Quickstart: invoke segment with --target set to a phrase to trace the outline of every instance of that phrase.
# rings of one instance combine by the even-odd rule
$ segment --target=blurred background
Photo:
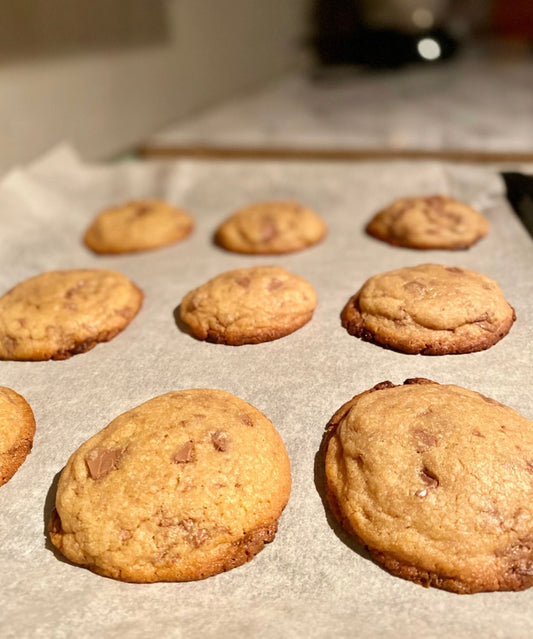
[[[479,153],[486,151],[528,154],[531,150],[533,6],[531,0],[240,0],[19,0],[0,3],[0,172],[30,160],[62,141],[70,141],[86,158],[106,159],[141,148],[152,152],[183,153],[194,148],[248,146],[257,151],[275,141],[278,149],[333,149],[460,150],[465,126],[482,127],[466,147]],[[424,109],[425,137],[415,133],[421,122],[417,105]],[[461,125],[459,136],[441,132],[455,124]],[[253,95],[255,101],[247,122],[244,106]],[[428,106],[437,111],[434,122],[427,120]],[[209,115],[218,124],[209,129]],[[293,84],[275,83],[290,77]],[[246,141],[238,132],[247,129]]]

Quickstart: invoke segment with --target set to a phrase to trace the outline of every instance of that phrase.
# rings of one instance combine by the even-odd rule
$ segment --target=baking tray
[[[86,164],[69,148],[59,148],[31,167],[11,172],[0,184],[1,259],[0,291],[42,271],[59,268],[98,267],[120,270],[145,291],[143,309],[126,330],[110,342],[61,362],[0,362],[0,383],[24,395],[34,410],[37,426],[33,451],[13,478],[0,489],[1,633],[3,637],[145,637],[148,633],[168,637],[397,637],[525,637],[533,635],[533,591],[460,595],[422,587],[387,574],[337,528],[324,508],[318,452],[324,427],[336,409],[354,395],[386,379],[400,384],[405,378],[420,376],[477,390],[533,418],[531,334],[533,328],[532,241],[505,200],[503,180],[496,169],[428,162],[364,163],[193,161]],[[75,448],[121,413],[166,391],[193,387],[218,388],[234,393],[266,413],[283,437],[292,462],[293,490],[274,541],[248,564],[206,580],[187,583],[128,584],[101,577],[62,559],[52,548],[45,533],[59,472]],[[516,311],[517,320],[508,336],[487,351],[465,355],[429,357],[400,354],[352,337],[341,326],[339,314],[348,297],[373,273],[426,262],[445,263],[480,271],[496,279]],[[309,280],[317,290],[319,303],[312,321],[291,335],[270,343],[232,347],[199,342],[178,328],[173,313],[186,292],[224,270],[261,264],[279,264]],[[446,192],[478,206],[491,221],[491,233],[468,251],[421,251],[392,247],[364,235],[364,224],[377,209],[399,195]],[[327,239],[311,249],[285,256],[248,256],[228,253],[212,244],[212,234],[218,223],[236,208],[253,201],[291,197],[317,210],[330,225]],[[87,251],[80,237],[95,213],[104,206],[139,196],[162,196],[188,209],[196,219],[195,233],[179,244],[142,254],[101,257]]]

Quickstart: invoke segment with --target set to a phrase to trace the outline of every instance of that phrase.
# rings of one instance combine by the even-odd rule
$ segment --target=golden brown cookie
[[[49,271],[21,282],[0,298],[0,360],[30,360],[67,359],[73,355],[90,350],[98,343],[110,340],[127,326],[141,307],[143,294],[129,279],[119,272],[97,269],[80,269],[76,270]]]
[[[308,322],[312,316],[317,303],[316,293],[309,282],[281,267],[273,266],[261,266],[233,270],[221,274],[186,294],[180,306],[180,317],[189,328],[192,335],[201,340],[232,345],[252,344],[274,340],[294,332]]]
[[[190,234],[193,228],[193,219],[188,213],[161,200],[153,199],[148,199],[128,202],[121,205],[109,208],[99,213],[87,230],[84,236],[84,242],[93,251],[100,254],[114,254],[150,250],[180,241]]]
[[[215,236],[215,243],[228,250],[240,253],[253,254],[280,254],[298,251],[320,242],[325,236],[327,232],[326,222],[316,212],[295,202],[289,201],[273,201],[253,204],[239,210],[222,223],[217,230]]]
[[[480,394],[454,385],[442,385],[423,379],[412,379],[400,387],[386,381],[353,398],[338,410],[329,423],[324,442],[327,495],[333,514],[347,531],[368,548],[373,558],[393,574],[426,586],[432,586],[459,593],[501,590],[520,590],[533,586],[533,423],[510,408]]]
[[[425,264],[382,273],[371,277],[347,303],[341,314],[342,324],[350,334],[405,353],[433,355],[474,352],[489,348],[508,333],[515,319],[514,310],[508,303],[498,285],[489,277],[463,268],[432,264]]]
[[[202,579],[243,564],[253,558],[275,535],[279,518],[289,498],[291,483],[289,459],[281,438],[269,420],[254,407],[229,393],[220,390],[195,389],[171,392],[157,397],[121,415],[86,442],[71,456],[60,477],[56,499],[56,508],[49,523],[52,543],[70,560],[105,576],[132,582],[183,581]]]
[[[35,426],[34,416],[30,406],[23,397],[11,389],[4,387],[0,387],[0,486],[8,482],[24,461],[32,448]]]
[[[455,250],[468,248],[489,232],[489,223],[483,215],[471,207],[448,196],[434,195],[435,196],[403,198],[395,201],[375,215],[366,228],[367,233],[383,241],[393,245],[421,249],[444,249]]]

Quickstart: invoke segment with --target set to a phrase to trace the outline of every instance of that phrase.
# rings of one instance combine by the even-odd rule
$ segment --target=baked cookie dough
[[[375,560],[393,574],[426,586],[432,586],[459,593],[501,590],[520,590],[533,586],[533,423],[510,408],[480,394],[454,385],[442,385],[423,379],[413,379],[398,387],[387,381],[356,396],[339,409],[330,421],[324,440],[327,497],[333,513],[343,527],[367,548]]]
[[[35,431],[35,422],[33,413],[29,405],[23,397],[10,388],[0,387],[0,486],[8,482],[24,461],[31,450]]]
[[[20,283],[0,298],[0,360],[33,360],[66,359],[76,354],[90,350],[98,343],[110,340],[127,326],[141,307],[143,294],[127,277],[118,272],[99,269],[79,269],[45,272]]]
[[[443,194],[424,197],[413,197],[398,199],[376,214],[366,227],[367,234],[393,245],[418,249],[442,249],[455,250],[468,248],[489,232],[489,223],[483,215],[466,204]]]
[[[283,254],[302,250],[321,241],[327,233],[327,227],[325,222],[316,212],[295,202],[289,201],[273,201],[253,204],[239,210],[220,225],[215,234],[215,242],[222,247],[233,252],[252,254]]]
[[[84,244],[98,254],[115,254],[149,250],[177,242],[189,235],[193,228],[193,219],[188,213],[164,201],[155,199],[147,199],[128,202],[121,205],[109,208],[99,213],[87,230],[84,236]]]
[[[102,575],[129,582],[182,581],[202,579],[248,562],[275,536],[278,520],[289,498],[291,483],[289,459],[282,440],[270,421],[254,407],[229,393],[220,390],[194,389],[171,392],[157,397],[121,415],[82,445],[70,458],[59,479],[56,502],[49,529],[52,543],[69,559]]]
[[[499,286],[489,277],[463,268],[433,264],[424,264],[383,273],[371,277],[347,303],[341,314],[342,324],[350,334],[395,350],[412,354],[438,355],[475,352],[491,347],[508,333],[515,319],[514,310],[505,299]]]
[[[309,282],[281,267],[273,266],[262,266],[232,270],[221,274],[186,294],[180,305],[180,316],[194,337],[211,342],[233,345],[252,344],[274,340],[294,332],[308,322],[312,316],[317,303],[316,293]]]

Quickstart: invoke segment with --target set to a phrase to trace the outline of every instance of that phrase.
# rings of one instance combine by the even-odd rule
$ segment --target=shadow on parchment
[[[333,514],[326,495],[327,492],[326,487],[325,466],[324,462],[325,456],[325,449],[328,439],[327,431],[324,435],[319,449],[315,455],[314,462],[314,481],[316,489],[321,499],[327,521],[328,524],[340,541],[363,558],[373,561],[372,557],[365,547],[346,531],[342,527]]]
[[[44,526],[43,531],[45,539],[45,548],[53,553],[58,560],[70,565],[76,565],[70,561],[51,543],[49,531],[49,527],[52,514],[55,509],[56,494],[59,480],[62,470],[55,475],[46,497],[45,501],[43,514],[44,518]]]

